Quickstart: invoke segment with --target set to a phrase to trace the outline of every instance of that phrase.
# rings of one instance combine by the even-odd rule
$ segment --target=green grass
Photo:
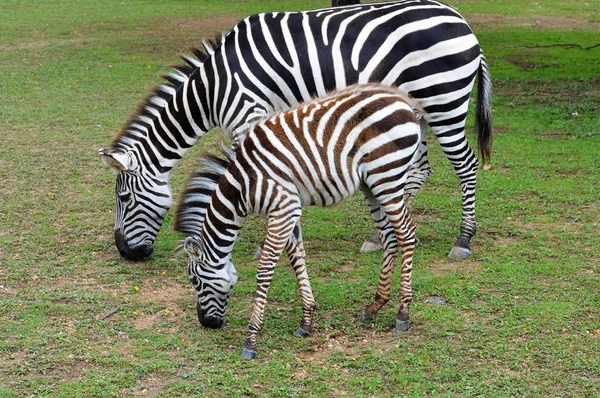
[[[247,328],[255,285],[254,249],[264,236],[264,221],[249,220],[236,247],[234,259],[241,277],[229,306],[225,328],[216,331],[198,328],[192,294],[185,271],[185,258],[172,254],[179,236],[170,231],[170,215],[159,236],[152,259],[141,264],[121,261],[113,244],[114,176],[101,167],[96,150],[108,144],[113,136],[181,52],[250,13],[272,10],[298,10],[328,5],[326,1],[114,1],[61,1],[4,1],[0,7],[0,163],[0,353],[0,397],[43,396],[373,396],[590,397],[600,395],[600,294],[600,156],[600,48],[586,51],[565,47],[525,48],[521,46],[573,43],[589,46],[600,42],[599,9],[594,1],[537,2],[456,0],[455,6],[471,21],[488,59],[494,83],[495,136],[492,169],[479,174],[477,210],[478,228],[471,258],[455,264],[445,259],[458,230],[460,202],[457,179],[435,140],[429,142],[434,173],[412,206],[421,242],[416,252],[411,330],[399,336],[391,334],[398,299],[393,299],[370,325],[355,324],[354,317],[373,296],[382,254],[358,254],[358,248],[373,225],[359,196],[334,209],[306,209],[303,225],[311,279],[318,304],[314,336],[304,340],[292,336],[302,314],[292,271],[283,259],[271,287],[258,359],[248,363],[239,356]],[[177,193],[200,148],[195,148],[174,173],[172,185]],[[437,306],[422,302],[429,295],[445,296],[449,305]],[[119,305],[117,313],[103,320],[98,319]],[[217,131],[204,141],[214,143]]]

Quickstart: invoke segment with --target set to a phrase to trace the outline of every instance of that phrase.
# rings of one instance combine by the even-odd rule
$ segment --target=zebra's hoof
[[[408,330],[410,321],[409,320],[405,320],[399,321],[401,320],[396,320],[396,326],[394,330],[394,334],[403,332],[407,330]]]
[[[363,311],[358,318],[358,321],[363,322],[369,322],[374,320],[375,316],[367,313]]]
[[[380,241],[379,236],[377,231],[373,231],[365,241],[364,241],[362,246],[360,250],[361,253],[366,253],[378,251],[383,249],[383,248]]]
[[[308,337],[310,336],[310,332],[300,327],[294,332],[295,337],[296,336],[303,337],[303,338]]]
[[[262,252],[262,246],[259,246],[256,251],[254,255],[254,257],[256,260],[260,260],[260,259]]]
[[[471,250],[470,249],[457,246],[453,246],[453,247],[449,254],[448,253],[448,258],[453,261],[456,261],[468,258],[471,254]]]
[[[246,359],[247,360],[253,359],[256,355],[257,352],[254,350],[243,348],[242,355],[241,353],[242,358]]]

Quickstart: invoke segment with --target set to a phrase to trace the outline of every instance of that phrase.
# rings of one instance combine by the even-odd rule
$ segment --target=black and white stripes
[[[464,128],[471,89],[479,72],[479,92],[477,108],[478,136],[484,160],[488,157],[491,144],[491,116],[489,73],[477,41],[469,26],[455,10],[434,0],[407,0],[397,2],[356,5],[293,13],[266,13],[247,17],[220,38],[218,44],[206,43],[206,54],[196,50],[195,57],[185,57],[188,66],[177,67],[167,77],[168,83],[159,87],[116,138],[111,148],[100,151],[103,161],[117,173],[117,202],[129,198],[115,221],[115,235],[121,254],[128,259],[140,259],[149,254],[170,203],[169,181],[171,170],[205,132],[217,125],[236,142],[243,140],[248,122],[290,107],[313,96],[356,83],[377,82],[397,86],[417,100],[424,110],[419,167],[412,170],[408,179],[416,191],[430,172],[424,136],[428,123],[454,167],[461,184],[463,212],[460,236],[451,254],[454,259],[469,255],[469,242],[475,232],[475,180],[478,162],[465,137]],[[129,197],[119,190],[125,186],[130,187]]]
[[[256,299],[243,354],[248,359],[256,354],[257,336],[262,326],[267,293],[279,255],[285,249],[296,273],[302,301],[303,315],[297,335],[310,335],[315,304],[305,265],[305,257],[299,224],[302,208],[311,205],[328,206],[346,199],[361,189],[365,195],[372,215],[378,226],[385,251],[383,264],[374,300],[364,311],[363,319],[370,319],[389,300],[392,279],[399,246],[402,255],[400,301],[396,327],[400,331],[408,328],[408,311],[412,297],[411,280],[412,256],[415,245],[415,228],[405,207],[404,190],[408,171],[417,158],[420,136],[420,126],[414,102],[393,88],[375,85],[358,85],[341,90],[265,119],[252,127],[233,155],[230,151],[225,161],[208,156],[202,163],[205,170],[192,176],[183,194],[177,209],[175,229],[193,235],[185,240],[184,247],[189,256],[188,269],[190,280],[197,291],[199,320],[206,327],[220,327],[223,323],[223,315],[234,281],[235,269],[231,263],[231,253],[244,219],[252,214],[268,218],[268,230],[258,268]]]

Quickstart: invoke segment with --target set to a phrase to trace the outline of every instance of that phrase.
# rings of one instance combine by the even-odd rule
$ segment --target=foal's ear
[[[131,155],[127,153],[116,150],[110,149],[99,149],[99,155],[106,169],[110,169],[116,176],[122,171],[129,170],[133,170],[135,167],[135,163]]]
[[[197,238],[193,237],[194,236],[189,236],[184,240],[183,244],[183,248],[186,253],[193,259],[197,260],[200,257],[201,253],[201,247],[200,243]]]
[[[420,108],[413,108],[413,111],[418,120],[420,120],[422,119],[424,115],[424,111]]]

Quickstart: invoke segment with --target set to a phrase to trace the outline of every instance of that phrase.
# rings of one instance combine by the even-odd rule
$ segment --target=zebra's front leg
[[[303,314],[301,322],[299,327],[294,334],[301,337],[308,337],[312,331],[312,327],[313,317],[316,306],[306,268],[305,253],[300,226],[297,224],[294,228],[293,233],[286,246],[286,250],[291,265],[295,272],[298,286],[300,292]]]
[[[399,296],[399,310],[396,317],[396,321],[395,332],[399,332],[407,330],[409,326],[409,308],[413,299],[412,286],[412,268],[413,256],[416,245],[416,236],[415,232],[416,228],[412,219],[408,213],[406,208],[403,208],[403,215],[399,221],[392,221],[396,234],[397,239],[400,243],[402,255],[401,274],[401,282]]]
[[[392,285],[395,264],[397,259],[398,247],[396,236],[391,224],[389,223],[387,215],[385,214],[377,201],[368,189],[362,188],[364,193],[373,219],[378,227],[380,241],[383,242],[384,254],[384,258],[373,302],[365,308],[359,317],[359,321],[371,321],[382,306],[390,300],[391,283]]]
[[[250,359],[254,358],[257,352],[257,338],[262,328],[268,288],[272,280],[275,266],[284,248],[291,237],[293,230],[301,215],[301,209],[299,205],[293,207],[288,211],[281,211],[277,212],[277,216],[270,216],[268,223],[268,231],[259,262],[257,276],[257,289],[253,311],[250,319],[248,335],[243,348],[242,357],[246,359]]]

